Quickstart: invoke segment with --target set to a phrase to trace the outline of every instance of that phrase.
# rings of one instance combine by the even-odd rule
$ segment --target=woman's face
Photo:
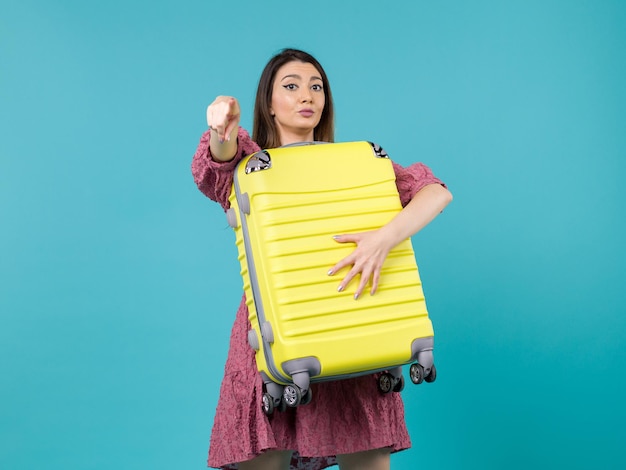
[[[321,75],[312,64],[298,61],[292,61],[279,68],[274,79],[271,106],[270,111],[277,127],[282,145],[296,142],[313,141],[314,130],[320,121],[325,103],[325,95]]]

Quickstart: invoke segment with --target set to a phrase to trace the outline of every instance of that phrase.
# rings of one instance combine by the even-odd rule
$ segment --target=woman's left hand
[[[388,254],[392,248],[402,241],[414,235],[429,223],[441,212],[452,199],[451,193],[439,183],[433,183],[425,186],[416,193],[408,204],[389,222],[377,230],[333,237],[338,243],[356,243],[356,248],[351,254],[340,261],[329,271],[328,275],[333,275],[346,266],[351,266],[350,270],[341,282],[338,291],[344,290],[348,284],[356,275],[360,273],[360,281],[354,296],[356,300],[371,281],[371,294],[375,293],[377,289],[383,264]]]
[[[384,234],[382,230],[375,230],[361,233],[340,235],[333,237],[338,243],[355,243],[357,248],[348,256],[344,258],[331,268],[328,274],[332,276],[345,267],[351,266],[350,270],[340,283],[337,291],[343,291],[355,276],[360,273],[360,281],[354,295],[355,301],[361,295],[369,282],[371,282],[371,288],[370,292],[373,296],[377,289],[383,264],[392,246],[388,238]]]

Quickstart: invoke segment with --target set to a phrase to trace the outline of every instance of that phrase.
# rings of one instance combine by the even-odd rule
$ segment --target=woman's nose
[[[304,89],[302,92],[301,97],[301,101],[304,102],[311,102],[312,100],[312,95],[309,89]]]

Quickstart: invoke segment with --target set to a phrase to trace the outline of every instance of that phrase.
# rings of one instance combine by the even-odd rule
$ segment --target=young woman
[[[250,328],[245,300],[243,298],[237,312],[212,432],[208,463],[210,467],[246,470],[320,469],[337,464],[344,470],[389,470],[391,453],[411,447],[405,423],[403,403],[399,393],[384,394],[379,393],[376,379],[371,376],[311,384],[314,398],[310,404],[267,416],[261,410],[263,383],[256,367],[254,352],[248,345],[247,333]],[[236,97],[218,96],[207,108],[208,129],[202,136],[192,163],[192,171],[196,184],[203,193],[226,209],[235,167],[242,158],[261,149],[308,141],[334,142],[334,112],[331,90],[325,71],[315,58],[303,51],[286,49],[270,59],[261,76],[256,96],[252,139],[240,125],[240,108]],[[444,185],[422,162],[405,168],[393,163],[397,185],[404,208],[394,219],[378,230],[336,237],[337,241],[354,245],[354,251],[329,269],[329,275],[338,275],[338,290],[353,288],[355,300],[368,289],[374,295],[378,286],[381,269],[388,253],[397,244],[418,232],[437,216],[453,198]]]

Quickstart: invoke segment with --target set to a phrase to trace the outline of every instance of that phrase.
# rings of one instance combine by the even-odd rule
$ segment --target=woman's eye
[[[323,86],[320,84],[316,84],[311,86],[312,90],[317,91],[321,91],[323,90]]]
[[[283,85],[285,89],[292,91],[297,89],[297,85],[295,84],[285,84],[287,85]]]

